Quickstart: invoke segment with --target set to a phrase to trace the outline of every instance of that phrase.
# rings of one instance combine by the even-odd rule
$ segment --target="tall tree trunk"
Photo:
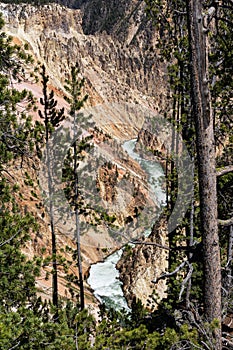
[[[49,206],[49,212],[51,229],[52,247],[52,264],[53,268],[52,273],[52,302],[56,309],[54,320],[58,322],[58,281],[57,258],[57,247],[55,230],[54,209],[54,183],[52,173],[54,160],[53,157],[53,149],[50,144],[50,137],[54,127],[55,129],[64,118],[64,107],[60,110],[56,110],[57,101],[54,100],[54,94],[52,90],[49,94],[48,91],[48,84],[49,78],[46,74],[45,67],[43,64],[41,75],[42,79],[41,81],[43,88],[43,97],[39,99],[41,104],[44,108],[43,113],[39,108],[38,113],[41,119],[44,120],[45,129],[46,133],[45,137],[46,145],[46,154],[48,182]]]
[[[198,165],[200,202],[203,249],[204,275],[204,303],[206,319],[210,322],[217,318],[220,324],[214,335],[215,341],[215,349],[222,349],[221,336],[221,269],[217,215],[217,194],[216,185],[215,150],[213,120],[210,92],[208,82],[208,36],[205,28],[206,20],[203,15],[204,11],[201,0],[187,0],[188,24],[190,39],[191,63],[191,76],[193,115],[195,121]]]
[[[47,165],[48,179],[49,201],[49,207],[50,225],[51,229],[52,247],[52,264],[53,268],[52,273],[52,302],[55,307],[56,307],[56,311],[54,316],[54,320],[57,321],[58,319],[58,314],[57,310],[58,306],[58,283],[57,260],[57,251],[56,238],[54,220],[54,216],[53,193],[54,193],[52,181],[51,166],[51,153],[49,143],[49,131],[47,111],[45,107],[45,117],[46,139],[46,145]]]
[[[78,150],[76,141],[82,133],[83,123],[81,116],[78,112],[83,106],[88,97],[86,94],[82,97],[82,89],[84,85],[85,79],[79,79],[79,69],[76,63],[71,69],[71,80],[66,80],[66,89],[70,95],[70,98],[66,98],[70,105],[70,115],[73,119],[74,135],[74,142],[73,146],[74,156],[73,170],[74,180],[74,201],[75,223],[76,221],[74,238],[75,238],[77,250],[77,263],[79,276],[80,304],[81,310],[83,310],[85,306],[84,284],[82,267],[81,252],[80,231],[79,212],[78,205],[79,193],[78,184],[79,186],[78,169],[78,161],[79,159],[78,154]],[[87,118],[85,120],[85,129],[88,125]],[[79,124],[79,130],[77,129]]]
[[[84,290],[83,275],[82,269],[81,252],[80,231],[79,217],[78,206],[78,195],[79,197],[78,190],[78,176],[77,171],[78,167],[77,156],[77,149],[76,140],[73,147],[74,151],[74,170],[75,182],[74,186],[75,194],[75,219],[76,223],[75,230],[75,235],[77,251],[77,261],[79,276],[80,299],[80,304],[81,310],[83,310],[85,306]],[[76,122],[74,117],[75,129],[76,127]]]

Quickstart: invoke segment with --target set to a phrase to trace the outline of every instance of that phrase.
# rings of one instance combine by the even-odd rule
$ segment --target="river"
[[[119,272],[116,268],[116,265],[120,258],[123,250],[120,249],[105,259],[105,261],[96,263],[91,266],[88,279],[87,281],[94,292],[95,297],[102,303],[104,303],[108,308],[111,307],[117,310],[125,309],[126,311],[130,311],[124,296],[122,289],[122,283],[119,279]],[[138,162],[148,175],[148,181],[151,190],[156,199],[156,201],[161,207],[165,204],[166,196],[161,183],[165,181],[163,169],[158,162],[154,162],[141,158],[134,150],[136,139],[132,140],[129,140],[124,143],[122,147],[128,154],[132,158]],[[151,230],[147,229],[148,235]]]

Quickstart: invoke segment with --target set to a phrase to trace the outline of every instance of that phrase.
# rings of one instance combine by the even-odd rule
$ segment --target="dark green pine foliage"
[[[36,257],[31,261],[22,253],[22,249],[26,246],[31,239],[31,235],[40,229],[31,213],[24,214],[19,206],[17,198],[22,198],[13,170],[15,166],[24,168],[27,164],[26,160],[22,162],[23,158],[33,157],[37,141],[41,142],[43,129],[37,122],[33,127],[26,111],[30,109],[31,98],[28,105],[27,95],[31,97],[26,91],[22,93],[10,86],[10,80],[13,74],[16,81],[18,71],[20,80],[24,79],[22,64],[28,65],[30,61],[26,54],[22,53],[20,49],[12,44],[11,39],[1,32],[0,39],[0,49],[2,58],[0,70],[0,97],[1,101],[0,118],[0,241],[0,350],[18,349],[57,350],[61,349],[74,350],[78,348],[85,350],[90,349],[90,343],[88,338],[94,327],[93,318],[85,312],[81,315],[71,302],[60,306],[59,310],[55,310],[59,315],[60,323],[53,323],[54,307],[38,298],[35,279],[39,277],[42,259]],[[20,110],[21,102],[25,104],[24,113]],[[29,180],[26,176],[25,183]]]
[[[43,98],[40,98],[40,102],[43,107],[43,113],[40,109],[38,112],[41,119],[43,119],[46,128],[46,132],[45,141],[47,142],[49,139],[49,137],[56,127],[58,127],[65,117],[64,114],[64,108],[60,109],[59,112],[56,108],[57,104],[57,102],[54,98],[54,92],[52,91],[48,92],[48,85],[49,77],[50,76],[46,75],[46,70],[44,65],[43,64],[41,73],[43,89]]]
[[[0,107],[0,146],[1,160],[0,171],[3,170],[2,165],[6,162],[12,159],[19,154],[26,155],[34,145],[30,141],[32,134],[31,118],[27,113],[32,107],[34,101],[31,93],[25,90],[19,91],[12,85],[10,86],[10,81],[14,80],[18,82],[26,79],[27,71],[27,66],[32,63],[32,58],[28,55],[18,46],[12,43],[12,38],[8,36],[2,31],[3,23],[2,17],[0,15]]]
[[[177,132],[173,132],[172,139],[171,155],[167,160],[167,199],[168,219],[171,214],[176,203],[178,188],[177,170],[175,166],[176,162],[176,157],[179,155],[180,141],[177,135],[180,135],[188,150],[191,158],[194,159],[195,153],[194,123],[191,114],[192,110],[191,105],[190,90],[189,67],[189,47],[188,40],[187,23],[185,15],[186,11],[186,6],[185,2],[179,1],[172,1],[168,4],[164,1],[146,1],[148,14],[158,29],[159,33],[157,48],[160,59],[165,62],[169,62],[168,67],[170,106],[170,110],[167,111],[166,117]],[[173,271],[186,259],[193,264],[193,246],[200,238],[200,234],[198,226],[198,219],[194,225],[194,219],[198,214],[198,210],[194,205],[194,193],[192,203],[179,227],[169,233],[169,272]],[[180,296],[181,285],[184,274],[188,274],[189,270],[188,266],[180,272],[170,277],[168,283],[168,297],[165,304],[169,309],[179,307],[180,304],[188,306],[192,298],[201,298],[200,289],[198,285],[200,281],[201,259],[199,255],[198,261],[195,261],[192,277],[197,282],[191,283],[191,279],[186,283],[184,293]],[[198,193],[193,186],[193,192]]]
[[[22,253],[22,249],[31,238],[31,233],[38,230],[34,217],[29,213],[24,215],[17,203],[16,196],[20,197],[19,187],[12,172],[13,165],[24,167],[23,159],[29,157],[32,153],[34,140],[34,130],[27,112],[30,108],[33,100],[31,94],[24,90],[20,93],[9,83],[13,79],[17,81],[25,79],[25,73],[31,60],[19,47],[13,44],[11,39],[2,31],[0,37],[0,141],[0,259],[0,350],[7,350],[15,348],[26,349],[42,349],[69,348],[68,343],[73,344],[69,340],[61,341],[60,330],[49,324],[49,310],[36,296],[36,289],[35,278],[39,276],[40,271],[41,259],[36,258],[31,261]],[[54,341],[56,335],[59,339]],[[23,105],[23,111],[19,107]],[[1,19],[1,30],[3,24]],[[54,346],[50,347],[53,341]]]
[[[216,144],[222,150],[222,154],[219,154],[216,160],[218,169],[229,166],[233,164],[233,102],[233,82],[232,78],[233,72],[232,62],[233,52],[233,7],[231,1],[223,1],[225,2],[216,4],[217,15],[216,18],[216,26],[214,39],[212,43],[213,49],[210,56],[212,89],[212,101],[214,109]],[[223,280],[223,298],[224,312],[232,313],[233,309],[233,286],[231,277],[233,273],[232,257],[233,239],[233,225],[229,226],[220,226],[219,232],[222,249],[222,254],[223,266],[222,270]],[[233,171],[217,177],[218,201],[218,214],[220,219],[226,220],[232,218],[233,208]]]
[[[210,55],[211,79],[211,83],[212,91],[211,91],[214,110],[215,124],[215,132],[217,145],[222,144],[224,147],[224,141],[229,137],[229,133],[232,138],[232,124],[233,102],[232,103],[233,95],[233,83],[232,79],[233,69],[232,65],[233,47],[233,42],[232,35],[233,29],[232,25],[233,21],[233,11],[232,1],[226,0],[222,5],[216,3],[216,26],[213,33],[213,39],[211,43],[213,48]],[[228,149],[228,158],[227,160],[226,149],[224,153],[226,165],[230,163],[232,164],[232,159],[229,158],[232,153],[232,141],[231,145]]]
[[[56,108],[57,102],[54,98],[54,91],[48,92],[48,84],[49,78],[46,74],[45,66],[43,64],[41,75],[42,79],[43,91],[43,98],[40,98],[40,102],[43,107],[43,112],[39,109],[39,117],[43,120],[45,128],[46,159],[46,165],[48,188],[48,209],[50,218],[50,222],[52,242],[52,263],[53,267],[52,276],[52,291],[53,305],[58,309],[58,279],[57,256],[57,248],[55,228],[54,210],[53,195],[55,190],[54,185],[52,169],[53,171],[53,150],[50,146],[50,137],[55,128],[59,126],[60,122],[65,119],[64,112],[64,108],[58,111]],[[58,315],[57,313],[54,318],[57,319]]]
[[[149,14],[158,28],[160,34],[158,44],[160,58],[166,62],[173,62],[168,66],[172,95],[172,109],[173,113],[170,119],[182,134],[188,148],[197,166],[196,153],[194,142],[194,130],[192,118],[191,97],[192,92],[189,81],[189,65],[190,61],[189,54],[189,35],[187,31],[186,14],[186,2],[179,1],[147,0]],[[203,4],[208,22],[209,37],[211,48],[209,55],[210,84],[215,126],[215,140],[220,155],[216,161],[219,168],[232,165],[232,63],[232,5],[232,1],[216,2],[204,1]],[[172,249],[169,259],[170,271],[173,271],[186,256],[194,268],[191,279],[186,285],[186,292],[185,299],[182,304],[182,308],[193,308],[197,311],[199,306],[203,304],[202,265],[202,251],[200,223],[199,192],[196,185],[197,175],[195,170],[194,179],[194,196],[192,205],[181,227],[183,229],[179,238],[179,229],[172,233],[169,238]],[[229,312],[232,313],[232,300],[228,300],[232,292],[232,282],[229,286],[229,275],[232,275],[232,259],[228,259],[232,252],[232,228],[220,226],[219,232],[222,250],[222,258],[226,265],[222,270],[225,277],[227,288],[223,291],[224,296],[224,305],[229,305]],[[232,215],[232,177],[230,173],[218,178],[218,191],[219,213],[220,218],[229,219]],[[175,275],[169,283],[168,303],[164,305],[171,311],[179,307],[178,296],[183,277]],[[169,194],[171,202],[175,200],[176,180],[171,174]],[[173,207],[171,203],[169,209]],[[186,233],[184,237],[184,228]]]
[[[1,307],[7,311],[11,310],[13,308],[19,308],[29,303],[29,305],[35,301],[36,294],[35,281],[35,277],[39,275],[40,266],[30,261],[26,261],[26,257],[22,254],[21,250],[30,238],[30,234],[32,230],[37,230],[37,226],[33,217],[29,214],[23,216],[20,211],[19,208],[12,195],[12,190],[17,192],[17,186],[12,187],[11,185],[7,184],[7,180],[1,179],[1,204],[0,209],[1,213],[0,222],[1,239],[0,246],[0,259],[1,263],[0,270]]]
[[[35,296],[34,278],[38,273],[37,267],[34,271],[32,266],[21,253],[20,249],[30,237],[30,229],[37,229],[34,220],[30,215],[22,216],[18,206],[12,194],[18,192],[18,186],[15,182],[9,166],[20,157],[22,159],[30,155],[34,145],[34,130],[32,126],[31,119],[27,112],[30,110],[33,104],[33,98],[31,94],[25,90],[20,92],[9,83],[13,79],[18,82],[26,78],[27,67],[32,61],[31,57],[24,52],[19,46],[13,44],[11,38],[1,31],[0,34],[0,139],[0,193],[1,197],[0,208],[0,217],[1,237],[0,241],[1,267],[1,303],[6,309],[23,305]],[[3,22],[0,16],[0,31],[2,28]],[[25,105],[22,112],[20,105]],[[12,266],[9,274],[8,268]]]
[[[79,70],[77,65],[71,68],[71,76],[70,80],[66,80],[66,85],[65,87],[70,97],[66,97],[66,99],[69,103],[70,107],[70,116],[72,119],[74,130],[74,140],[72,148],[68,152],[65,162],[65,166],[63,170],[63,178],[66,182],[65,192],[71,206],[74,211],[75,217],[75,229],[74,238],[76,243],[77,251],[76,256],[79,276],[80,304],[81,310],[83,310],[85,305],[82,265],[81,254],[80,231],[80,223],[79,219],[80,211],[83,211],[81,207],[81,199],[78,172],[79,162],[83,160],[83,151],[86,151],[90,149],[90,143],[91,135],[80,140],[83,130],[87,130],[92,125],[79,111],[83,106],[88,97],[87,95],[82,96],[82,91],[84,86],[85,80],[79,78]]]

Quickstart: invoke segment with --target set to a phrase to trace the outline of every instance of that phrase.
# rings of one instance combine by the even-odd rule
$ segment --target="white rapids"
[[[126,311],[130,311],[122,290],[122,283],[119,279],[119,272],[116,268],[116,265],[120,258],[123,250],[121,249],[108,256],[104,261],[92,265],[90,269],[89,276],[87,281],[94,292],[95,297],[101,302],[105,304],[107,308],[111,307],[117,310],[125,309]],[[151,188],[151,191],[156,198],[158,204],[161,206],[165,205],[166,196],[161,184],[161,178],[164,182],[164,173],[162,167],[158,162],[154,162],[141,158],[134,150],[136,139],[127,141],[123,144],[123,148],[128,154],[132,158],[138,162],[148,175],[148,182]]]

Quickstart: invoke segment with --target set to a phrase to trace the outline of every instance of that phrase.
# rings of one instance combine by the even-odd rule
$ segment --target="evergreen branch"
[[[219,21],[223,21],[223,22],[228,24],[229,26],[229,27],[233,28],[233,23],[229,20],[227,18],[223,18],[216,16],[215,19]]]
[[[184,310],[183,313],[187,315],[189,320],[190,324],[193,324],[199,331],[207,340],[209,344],[212,344],[211,338],[207,332],[206,328],[201,319],[197,311],[193,308],[192,307],[192,311]],[[209,350],[213,349],[213,347],[210,348],[202,339],[201,343],[205,346],[205,348]]]

